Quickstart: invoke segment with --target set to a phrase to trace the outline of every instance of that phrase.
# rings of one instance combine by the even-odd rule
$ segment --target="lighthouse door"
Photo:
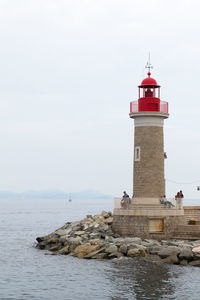
[[[163,219],[149,219],[149,232],[163,232]]]

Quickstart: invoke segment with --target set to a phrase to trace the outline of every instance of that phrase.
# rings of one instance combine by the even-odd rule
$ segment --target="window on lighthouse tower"
[[[135,161],[140,161],[140,148],[141,147],[137,146],[135,148]]]

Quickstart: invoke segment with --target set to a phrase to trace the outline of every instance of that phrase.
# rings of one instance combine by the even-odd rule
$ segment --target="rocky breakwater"
[[[137,257],[149,261],[160,263],[166,263],[196,266],[200,266],[200,241],[190,241],[176,240],[160,241],[147,239],[143,240],[138,237],[122,237],[112,231],[112,226],[113,218],[111,213],[107,212],[102,212],[102,214],[93,216],[89,215],[83,220],[76,222],[68,222],[56,231],[45,236],[36,238],[37,242],[36,248],[47,250],[52,254],[59,254],[70,255],[81,258],[90,259],[106,259],[130,257]]]

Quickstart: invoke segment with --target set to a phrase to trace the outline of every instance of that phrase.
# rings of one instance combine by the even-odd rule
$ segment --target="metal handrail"
[[[135,113],[139,112],[139,106],[138,101],[133,101],[131,102],[130,103],[130,113]],[[159,112],[164,113],[168,113],[168,102],[162,101],[160,101],[160,108]]]

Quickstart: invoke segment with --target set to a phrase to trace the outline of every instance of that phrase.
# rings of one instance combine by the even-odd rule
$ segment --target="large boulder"
[[[142,245],[144,243],[149,243],[147,244],[152,243],[155,245],[160,245],[160,242],[156,240],[152,239],[145,239],[142,241]]]
[[[119,252],[125,255],[127,254],[127,245],[125,244],[121,244],[119,248]]]
[[[189,241],[187,241],[183,242],[185,241],[180,241],[179,246],[177,247],[188,248],[192,249],[193,247],[192,243]]]
[[[48,241],[44,240],[45,241],[39,242],[36,246],[36,248],[40,249],[44,250],[42,249],[47,249],[48,247]]]
[[[110,228],[106,231],[106,235],[112,237],[110,238],[114,238],[113,233],[111,228]]]
[[[169,246],[167,247],[163,247],[159,250],[161,251],[158,251],[158,255],[162,258],[166,258],[166,257],[174,255],[178,255],[180,253],[181,249],[179,247],[173,246]]]
[[[99,223],[95,222],[88,228],[93,231],[94,230],[98,230],[98,229],[100,225]]]
[[[70,251],[69,246],[66,246],[62,248],[58,251],[58,254],[60,254],[64,255],[65,253],[65,255],[69,254]]]
[[[200,240],[194,240],[196,241],[192,241],[191,243],[193,246],[194,247],[200,246]]]
[[[154,247],[158,246],[159,248],[160,244],[158,241],[154,240],[145,240],[144,242],[143,240],[141,244],[146,247],[148,248],[153,247]]]
[[[108,258],[112,259],[115,258],[119,258],[125,256],[121,253],[119,252],[115,252],[110,254],[109,253]]]
[[[200,244],[198,244],[193,247],[195,248],[192,248],[192,252],[196,254],[200,254]]]
[[[161,246],[154,246],[149,248],[149,253],[153,255],[157,255],[159,251],[164,247]]]
[[[105,244],[104,240],[100,239],[91,239],[87,241],[92,245],[96,245],[97,244],[101,247]]]
[[[91,228],[92,228],[91,224],[87,224],[87,223],[83,225],[83,230],[85,231],[89,231],[89,233]]]
[[[108,257],[108,253],[102,252],[103,253],[99,253],[93,256],[92,258],[95,259],[106,259]]]
[[[108,235],[105,236],[105,241],[111,243],[113,243],[113,237]]]
[[[59,250],[64,246],[60,243],[56,243],[58,244],[55,244],[47,250],[54,252]]]
[[[71,252],[78,246],[82,244],[82,238],[79,236],[75,237],[71,237],[66,241],[65,245],[70,245],[70,252]]]
[[[135,249],[141,249],[145,251],[146,251],[147,248],[145,246],[133,243],[129,243],[131,244],[127,244],[127,248],[128,250],[133,249],[137,248]]]
[[[75,234],[73,235],[80,236],[85,234],[85,231],[77,231],[73,233]]]
[[[85,233],[87,234],[81,235],[81,236],[83,243],[88,242],[89,238],[90,240],[89,234]]]
[[[125,237],[124,239],[124,243],[130,244],[131,243],[140,245],[142,241],[141,238],[135,237]]]
[[[83,227],[81,225],[77,225],[77,226],[72,227],[72,231],[70,233],[72,236],[75,232],[79,231],[82,231]]]
[[[39,237],[36,238],[37,242],[40,243],[40,242],[48,240],[54,236],[55,236],[55,232],[51,233],[45,236]]]
[[[110,217],[110,213],[105,211],[102,211],[101,216],[103,216],[105,218],[109,218]]]
[[[146,254],[144,250],[143,249],[135,248],[136,249],[132,249],[128,250],[127,255],[129,257],[144,257]]]
[[[120,245],[125,243],[125,242],[124,238],[118,237],[120,238],[115,238],[113,239],[113,243],[118,246],[120,246]]]
[[[176,254],[172,254],[174,255],[171,255],[161,260],[161,262],[165,263],[174,264],[178,264],[179,262],[179,260]]]
[[[55,235],[49,239],[48,240],[48,244],[53,244],[57,243],[59,239],[58,236]]]
[[[102,216],[97,216],[99,217],[95,219],[95,222],[99,224],[103,224],[101,225],[105,224],[105,218]]]
[[[54,232],[59,236],[65,236],[69,234],[72,230],[72,228],[68,228],[66,229],[60,229]]]
[[[73,252],[73,256],[80,257],[78,258],[83,258],[89,254],[90,253],[95,251],[99,249],[99,245],[91,245],[90,243],[86,243],[81,245],[80,245],[75,248]]]
[[[195,260],[190,262],[189,261],[189,265],[193,266],[197,266],[200,267],[200,260]]]
[[[109,217],[105,219],[105,224],[110,225],[113,223],[113,217]]]
[[[187,261],[191,261],[192,260],[194,255],[193,254],[192,250],[189,248],[183,248],[179,254],[179,257],[181,260],[186,259]]]
[[[166,240],[168,241],[164,241],[161,243],[165,246],[173,246],[178,247],[180,245],[180,241],[174,240]]]
[[[39,244],[40,243],[46,240],[46,238],[44,237],[37,237],[36,240]]]
[[[194,248],[192,248],[193,258],[193,260],[200,260],[200,244],[196,244]]]
[[[71,235],[65,235],[67,236],[63,235],[65,236],[60,236],[59,238],[59,242],[60,242],[64,244],[65,244],[70,236]]]
[[[105,233],[106,233],[109,228],[110,227],[106,224],[100,224],[98,228],[98,232]]]
[[[118,252],[118,247],[117,246],[113,244],[113,245],[108,246],[105,251],[107,253],[113,253]]]
[[[79,245],[82,243],[82,238],[79,236],[75,237],[72,237],[68,238],[68,243],[71,244],[78,246]]]
[[[168,240],[166,241],[162,241],[162,245],[165,246],[173,246],[182,248],[191,247],[192,247],[192,243],[190,241],[184,240]]]
[[[97,256],[97,254],[102,253],[105,249],[106,248],[101,248],[97,250],[89,253],[90,254],[85,255],[84,258],[91,259],[89,258],[93,258]],[[108,257],[108,254],[107,255]]]
[[[101,234],[96,232],[92,232],[94,233],[90,233],[90,239],[96,239],[100,238]]]

